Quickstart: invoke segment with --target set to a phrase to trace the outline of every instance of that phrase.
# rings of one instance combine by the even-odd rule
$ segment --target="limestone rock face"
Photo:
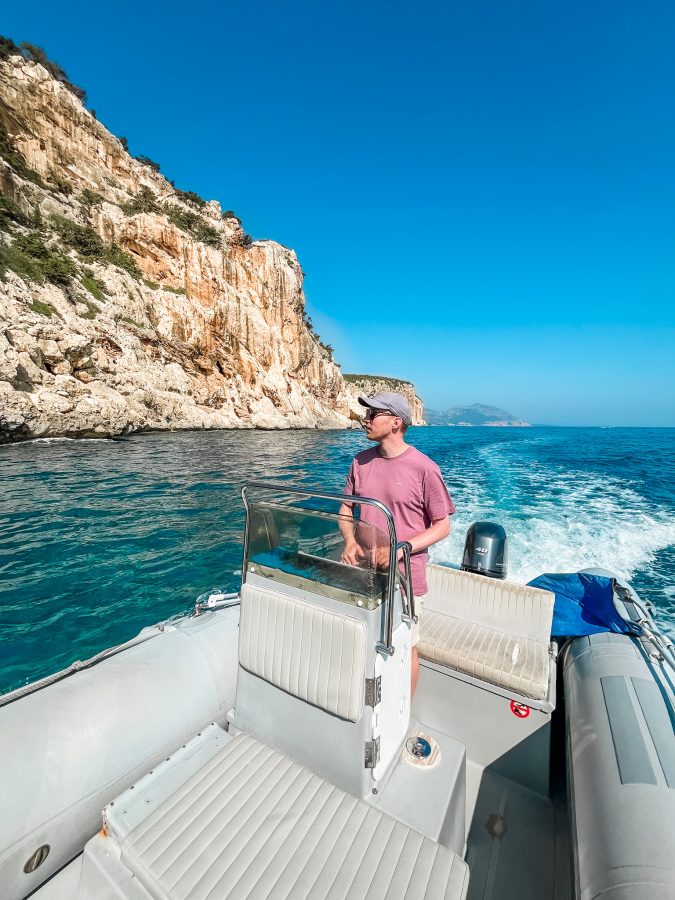
[[[302,271],[294,252],[270,241],[250,241],[235,214],[222,212],[218,203],[178,191],[152,166],[131,157],[122,142],[107,131],[70,91],[39,64],[12,55],[0,62],[0,442],[55,435],[101,437],[152,428],[306,427],[343,428],[353,424],[353,396],[339,368],[306,319]]]
[[[413,383],[398,379],[381,376],[360,375],[344,374],[344,378],[349,395],[349,405],[351,417],[360,419],[363,415],[364,409],[358,402],[358,395],[371,396],[381,393],[392,392],[401,394],[407,398],[411,409],[413,425],[425,425],[423,400],[417,396]]]

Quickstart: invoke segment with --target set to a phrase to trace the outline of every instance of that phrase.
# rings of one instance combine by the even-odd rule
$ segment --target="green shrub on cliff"
[[[229,245],[233,247],[239,247],[246,248],[250,247],[253,242],[252,236],[239,229],[230,236],[228,240]]]
[[[143,186],[129,201],[123,204],[121,208],[126,215],[133,215],[143,213],[160,214],[161,210],[152,191],[147,186]]]
[[[67,285],[76,272],[76,268],[70,258],[57,252],[50,255],[48,259],[44,261],[42,265],[43,271],[47,280],[59,285]]]
[[[50,317],[57,313],[57,311],[50,303],[34,299],[30,302],[30,306],[33,311],[44,316]]]
[[[42,284],[45,280],[43,271],[38,261],[33,259],[13,246],[0,245],[0,280],[6,280],[6,274],[9,269],[22,278],[32,282]]]
[[[179,295],[185,295],[185,289],[181,287],[174,287],[164,284],[157,283],[145,278],[141,279],[145,285],[152,290],[160,290]]]
[[[81,203],[89,211],[94,206],[101,205],[104,201],[104,197],[100,194],[87,188],[82,191],[79,197]]]
[[[205,222],[198,214],[184,210],[178,206],[173,204],[166,207],[164,211],[170,222],[180,229],[188,233],[196,240],[208,245],[215,246],[220,245],[220,234],[214,227]]]
[[[148,213],[166,216],[173,225],[189,234],[196,240],[209,245],[216,246],[220,244],[220,234],[214,227],[203,221],[200,215],[173,204],[163,207],[159,205],[154,194],[148,187],[144,186],[126,203],[121,208],[126,215],[133,215],[141,213]],[[205,205],[204,201],[196,195],[188,197],[193,202]],[[188,196],[188,192],[177,192],[181,195]]]
[[[148,157],[144,155],[139,155],[134,157],[136,161],[137,161],[150,168],[159,174],[160,171],[160,164]]]
[[[3,277],[8,269],[27,280],[42,284],[46,280],[59,285],[67,285],[76,271],[73,261],[58,248],[48,247],[36,233],[18,235],[11,247],[4,245],[0,247],[0,273]]]
[[[80,255],[89,259],[101,259],[105,251],[105,244],[95,230],[90,225],[81,225],[68,218],[55,214],[49,217],[51,223],[65,245],[73,249]]]
[[[10,38],[0,35],[0,61],[8,58],[13,55],[17,55],[21,52],[19,47]]]
[[[137,280],[141,278],[141,272],[131,256],[115,244],[110,244],[105,246],[104,256],[104,260],[124,270]]]
[[[35,223],[34,219],[26,214],[16,202],[0,193],[0,230],[9,230],[15,224],[22,225],[25,227],[34,227]]]
[[[97,300],[101,301],[105,300],[106,295],[104,286],[94,275],[89,272],[82,275],[81,280],[82,284],[89,293]]]
[[[14,248],[18,251],[23,253],[38,263],[45,278],[54,283],[61,285],[67,284],[76,271],[73,261],[58,247],[48,247],[36,233],[32,232],[25,234],[19,235],[14,242]]]
[[[99,307],[94,303],[85,298],[79,298],[79,302],[87,307],[86,312],[79,313],[80,317],[86,319],[91,320],[95,318],[101,311]]]
[[[47,260],[51,255],[51,251],[37,233],[31,232],[18,235],[14,243],[14,248],[41,262]]]
[[[127,324],[130,324],[135,327],[139,329],[146,329],[147,327],[136,320],[127,316],[123,316],[119,318],[118,322],[123,322]]]
[[[24,57],[40,64],[48,71],[55,80],[61,83],[83,103],[86,103],[86,91],[70,81],[64,69],[57,63],[48,58],[43,48],[26,42],[22,42],[20,51]]]
[[[387,388],[400,393],[405,393],[405,390],[413,387],[412,383],[397,378],[380,375],[371,375],[363,374],[345,373],[343,376],[344,380],[350,383],[357,384],[367,382],[371,384],[378,381],[387,382]]]
[[[49,218],[64,244],[73,249],[83,258],[89,261],[107,262],[122,268],[135,278],[140,279],[141,273],[131,256],[114,243],[106,244],[91,226],[79,224],[62,216],[54,215]]]
[[[206,207],[206,200],[193,191],[183,191],[179,189],[176,189],[176,195],[185,202],[193,203],[200,208]]]

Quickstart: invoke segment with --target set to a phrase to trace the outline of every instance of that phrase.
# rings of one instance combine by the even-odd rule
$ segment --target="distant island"
[[[529,423],[502,409],[481,404],[475,404],[467,406],[455,406],[445,411],[439,411],[426,408],[424,414],[427,424],[431,426],[459,426],[472,427],[476,426],[499,427],[531,427]]]

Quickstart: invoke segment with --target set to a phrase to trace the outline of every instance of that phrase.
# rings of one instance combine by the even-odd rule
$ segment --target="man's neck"
[[[379,443],[379,451],[381,455],[386,458],[393,458],[398,456],[407,450],[409,446],[405,442],[402,435],[398,434],[391,434],[384,438]]]

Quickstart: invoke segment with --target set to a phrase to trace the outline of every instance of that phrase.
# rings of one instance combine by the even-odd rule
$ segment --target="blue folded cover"
[[[639,626],[622,618],[613,603],[613,580],[605,576],[582,573],[544,574],[529,582],[529,586],[544,589],[555,593],[555,601],[551,637],[567,637],[588,635],[603,632],[610,632],[628,634],[640,634]]]

